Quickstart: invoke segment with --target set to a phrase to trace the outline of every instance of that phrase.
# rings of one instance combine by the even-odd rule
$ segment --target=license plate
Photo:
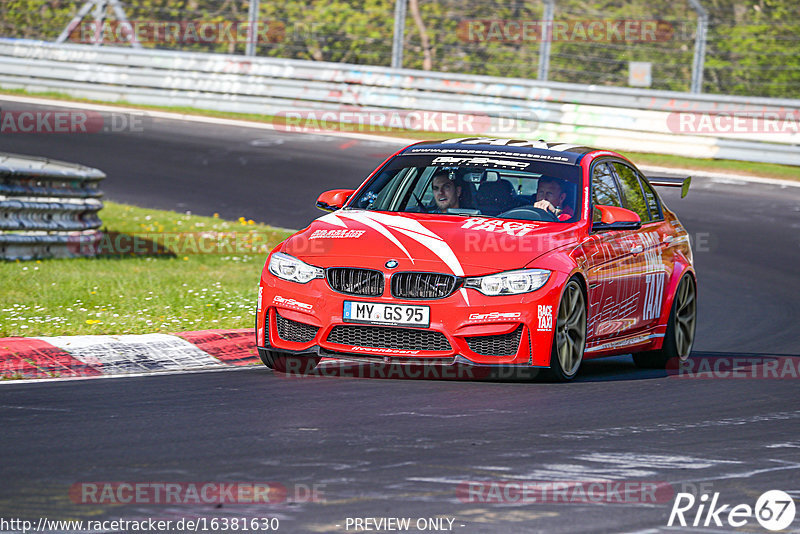
[[[344,322],[425,327],[430,326],[430,311],[429,306],[403,305],[368,302],[344,301],[343,318]]]

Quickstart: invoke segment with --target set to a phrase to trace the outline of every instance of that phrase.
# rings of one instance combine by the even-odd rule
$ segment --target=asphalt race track
[[[103,170],[109,177],[100,184],[108,199],[150,207],[210,215],[216,212],[222,217],[235,220],[240,216],[289,228],[299,228],[321,214],[315,207],[317,197],[323,190],[358,186],[381,161],[403,146],[357,141],[340,137],[315,136],[191,123],[136,116],[138,131],[109,134],[18,134],[0,135],[0,151],[36,155],[78,162]],[[0,95],[0,110],[19,111],[42,108],[28,104],[4,102]]]
[[[386,370],[347,370],[313,378],[289,378],[259,367],[230,371],[115,379],[12,383],[0,385],[0,517],[67,519],[279,518],[281,532],[355,532],[354,518],[411,518],[412,528],[420,517],[458,532],[768,532],[753,518],[742,528],[709,526],[667,527],[676,493],[719,494],[719,504],[753,504],[765,490],[780,489],[800,499],[800,375],[781,379],[739,377],[694,379],[635,369],[629,356],[586,362],[577,381],[568,383],[385,379]],[[89,135],[24,134],[0,136],[0,151],[46,156],[98,167],[109,175],[101,186],[110,200],[233,218],[243,216],[279,226],[300,228],[318,214],[313,203],[321,190],[356,186],[380,161],[400,147],[389,143],[149,119],[142,132]],[[690,195],[682,201],[675,190],[661,192],[693,236],[699,283],[699,322],[693,359],[785,356],[798,370],[800,299],[800,188],[696,178]],[[272,483],[288,492],[286,501],[267,504],[76,504],[68,491],[78,482]],[[485,503],[461,491],[469,481],[497,482],[482,488],[514,487],[508,483],[595,481],[661,484],[657,497],[620,500],[535,502],[516,493]],[[3,110],[33,107],[0,101]],[[697,505],[685,514],[688,522],[694,521]],[[800,517],[786,531],[800,532]]]

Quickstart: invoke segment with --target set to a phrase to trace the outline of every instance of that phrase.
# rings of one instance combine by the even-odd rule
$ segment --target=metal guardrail
[[[102,100],[275,115],[291,111],[319,109],[337,110],[354,106],[375,110],[418,110],[447,111],[503,117],[516,117],[517,130],[507,136],[536,139],[543,138],[617,149],[709,158],[737,159],[800,165],[800,100],[734,97],[498,78],[285,59],[92,46],[0,39],[0,86],[34,91],[55,90],[78,96]],[[795,118],[788,129],[703,135],[675,130],[680,112],[708,113],[772,112]]]
[[[4,153],[0,153],[0,258],[8,260],[21,260],[56,257],[60,258],[92,255],[101,234],[97,230],[102,224],[97,214],[103,205],[99,198],[103,195],[98,187],[105,174],[96,169],[65,162]]]

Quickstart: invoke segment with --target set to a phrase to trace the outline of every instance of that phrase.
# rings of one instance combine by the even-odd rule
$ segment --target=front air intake
[[[386,349],[432,351],[450,351],[452,348],[446,337],[440,332],[413,328],[398,328],[374,326],[363,326],[337,325],[331,331],[327,339],[329,343]]]
[[[277,332],[279,337],[286,341],[301,343],[306,343],[314,339],[319,329],[318,327],[285,318],[276,311]]]
[[[515,330],[507,334],[478,336],[473,336],[465,338],[470,350],[478,354],[485,356],[511,356],[516,354],[518,350],[520,342],[522,330],[522,325],[519,325]]]

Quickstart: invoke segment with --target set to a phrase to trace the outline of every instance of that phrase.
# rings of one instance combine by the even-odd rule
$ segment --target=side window
[[[662,219],[663,217],[659,200],[652,187],[644,178],[640,176],[640,180],[644,194],[645,200],[651,215],[651,219],[655,220]]]
[[[622,207],[620,196],[617,186],[610,168],[607,163],[600,163],[594,167],[592,175],[592,197],[593,205],[606,205]],[[599,212],[593,209],[593,222],[599,222]]]
[[[640,184],[639,178],[634,170],[626,165],[616,162],[612,164],[616,170],[622,192],[624,203],[624,207],[638,214],[642,222],[649,222],[651,219]]]

